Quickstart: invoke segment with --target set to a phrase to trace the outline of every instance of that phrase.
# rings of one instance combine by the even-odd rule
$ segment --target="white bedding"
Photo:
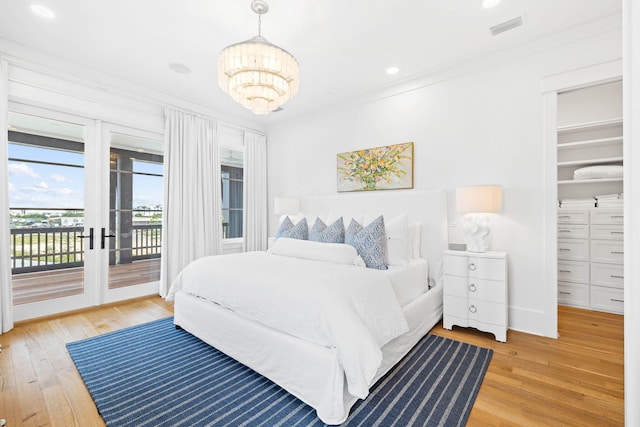
[[[335,348],[341,365],[344,370],[349,394],[364,399],[382,362],[382,347],[390,341],[408,331],[408,326],[388,275],[369,269],[347,265],[341,265],[275,255],[262,252],[250,252],[202,258],[193,262],[183,270],[174,282],[167,298],[171,300],[177,291],[183,291],[214,302],[250,320],[261,323],[274,329],[322,346]]]

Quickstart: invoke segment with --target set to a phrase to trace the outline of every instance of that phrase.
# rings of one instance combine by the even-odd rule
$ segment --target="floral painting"
[[[367,149],[337,154],[337,186],[339,192],[397,189],[413,188],[413,142]]]

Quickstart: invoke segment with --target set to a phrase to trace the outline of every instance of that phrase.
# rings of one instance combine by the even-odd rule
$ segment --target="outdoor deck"
[[[80,294],[83,290],[83,276],[84,272],[82,267],[16,274],[12,275],[13,291],[13,303],[15,305]],[[109,266],[109,289],[160,280],[160,258],[151,259],[135,261],[132,263]]]

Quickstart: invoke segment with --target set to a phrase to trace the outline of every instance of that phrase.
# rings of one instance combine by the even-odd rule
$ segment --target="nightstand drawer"
[[[621,289],[608,288],[596,286],[591,286],[591,307],[602,310],[622,314],[624,311],[624,291]]]
[[[590,213],[590,220],[591,224],[624,224],[624,217],[623,210],[619,209],[611,209],[595,208]]]
[[[591,262],[601,262],[606,263],[623,264],[624,258],[624,245],[622,241],[602,240],[591,240]]]
[[[580,238],[585,239],[589,237],[589,226],[585,224],[573,225],[575,224],[558,224],[558,238]]]
[[[467,298],[462,298],[449,295],[444,295],[443,300],[443,310],[446,315],[454,316],[458,318],[466,319],[468,316],[468,302]],[[468,326],[466,325],[460,325],[463,326]]]
[[[479,301],[469,300],[468,308],[469,324],[472,326],[477,327],[475,322],[479,322],[489,324],[498,325],[506,327],[505,305],[503,304],[484,301]]]
[[[624,266],[619,264],[591,263],[591,284],[622,289],[624,286]]]
[[[558,281],[565,281],[583,283],[589,283],[589,262],[573,261],[558,261]]]
[[[456,276],[448,274],[444,274],[443,277],[443,291],[445,295],[450,295],[465,298],[467,297],[468,289],[467,290],[468,282],[466,277]]]
[[[558,259],[578,261],[589,261],[589,240],[573,239],[558,239]]]
[[[468,268],[468,276],[471,277],[490,280],[503,281],[505,280],[505,263],[503,259],[488,258],[484,258],[469,256],[467,270]]]
[[[598,224],[594,225],[591,225],[590,231],[591,239],[623,240],[624,236],[624,226],[621,224],[614,224],[610,225],[602,224]]]
[[[577,306],[588,307],[590,294],[589,286],[585,284],[581,284],[564,282],[558,282],[558,302],[561,304],[573,305]]]
[[[558,224],[589,224],[589,210],[566,210],[562,208],[558,210]]]
[[[473,278],[469,278],[467,287],[468,293],[468,298],[482,301],[493,302],[502,304],[506,304],[506,300],[505,283],[501,281],[496,281]]]

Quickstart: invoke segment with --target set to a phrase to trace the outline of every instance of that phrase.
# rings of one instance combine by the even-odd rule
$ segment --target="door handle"
[[[112,234],[106,235],[105,233],[106,229],[104,228],[105,227],[101,228],[101,249],[104,249],[105,247],[105,242],[107,237],[112,238],[116,237],[116,236]]]
[[[89,236],[86,236],[83,234],[78,235],[77,238],[85,238],[89,239],[89,248],[90,250],[94,249],[94,231],[93,227],[89,229]]]

